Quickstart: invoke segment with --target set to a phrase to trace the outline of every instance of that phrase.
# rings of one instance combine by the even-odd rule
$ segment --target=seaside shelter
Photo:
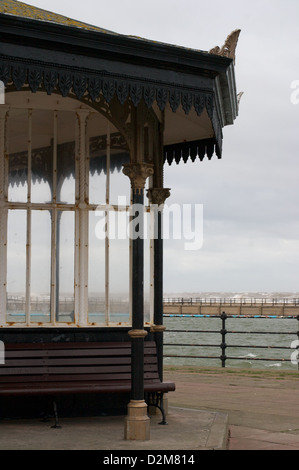
[[[235,52],[240,32],[236,30],[227,39],[224,45],[205,52],[115,33],[12,0],[0,0],[0,80],[2,85],[0,111],[0,338],[6,347],[12,344],[131,343],[131,387],[124,433],[127,439],[149,439],[147,408],[144,391],[144,349],[147,342],[156,342],[159,377],[163,381],[163,247],[162,227],[163,206],[172,193],[164,185],[163,173],[164,165],[183,164],[190,160],[197,164],[204,159],[222,158],[223,127],[233,124],[238,114],[238,99],[235,80]],[[153,227],[149,236],[143,236],[147,226]],[[116,405],[109,393],[105,403]]]

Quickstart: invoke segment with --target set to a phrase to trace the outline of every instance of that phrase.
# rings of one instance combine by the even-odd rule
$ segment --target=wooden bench
[[[55,427],[59,427],[57,414],[56,397],[61,395],[74,394],[127,393],[131,391],[131,343],[115,342],[103,343],[69,343],[7,344],[5,350],[5,365],[0,366],[0,396],[36,396],[40,395],[53,397],[55,420]],[[174,383],[160,381],[158,371],[156,346],[154,342],[145,342],[144,365],[144,389],[148,406],[153,405],[160,409],[163,419],[162,424],[167,424],[163,404],[163,394],[176,390]]]

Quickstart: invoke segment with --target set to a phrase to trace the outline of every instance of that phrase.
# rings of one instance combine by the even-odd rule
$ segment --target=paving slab
[[[227,414],[229,431],[228,450],[299,450],[299,373],[257,371],[227,370],[216,369],[204,370],[196,367],[191,370],[185,368],[180,370],[170,370],[165,372],[165,380],[170,379],[176,383],[176,390],[173,394],[169,394],[169,401],[171,405],[189,407],[194,409],[211,410]]]
[[[168,394],[169,409],[168,426],[160,426],[161,417],[157,415],[151,418],[151,435],[149,441],[124,441],[124,416],[103,416],[87,418],[61,418],[62,429],[51,429],[52,423],[46,423],[35,420],[0,420],[0,450],[91,450],[131,452],[168,451],[173,452],[184,451],[230,450],[299,450],[299,374],[270,374],[263,371],[247,372],[235,370],[193,369],[184,368],[179,370],[166,370],[164,379],[174,381],[176,385],[176,391]]]
[[[140,450],[144,451],[149,450],[171,451],[186,450],[196,451],[207,450],[222,450],[226,448],[228,431],[228,416],[222,413],[170,407],[167,426],[160,426],[161,417],[155,416],[151,418],[151,436],[150,441],[124,441],[124,416],[111,416],[101,417],[60,419],[61,429],[52,429],[53,422],[44,422],[37,420],[3,420],[0,424],[0,450],[121,450],[125,451]]]
[[[299,436],[295,434],[289,433],[272,432],[259,429],[242,426],[231,426],[229,431],[230,435],[228,447],[229,450],[299,450]]]

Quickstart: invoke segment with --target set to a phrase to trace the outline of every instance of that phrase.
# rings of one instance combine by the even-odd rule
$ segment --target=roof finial
[[[221,49],[218,45],[209,51],[210,54],[214,54],[233,59],[235,62],[235,53],[238,41],[241,31],[242,30],[238,29],[232,32],[227,38],[222,48]]]

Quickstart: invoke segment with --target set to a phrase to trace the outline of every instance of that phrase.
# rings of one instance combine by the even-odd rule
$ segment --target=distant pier
[[[183,315],[206,316],[216,316],[220,315],[224,312],[230,316],[240,316],[291,317],[299,316],[299,298],[289,299],[277,298],[277,299],[233,298],[166,298],[164,301],[164,315]]]

